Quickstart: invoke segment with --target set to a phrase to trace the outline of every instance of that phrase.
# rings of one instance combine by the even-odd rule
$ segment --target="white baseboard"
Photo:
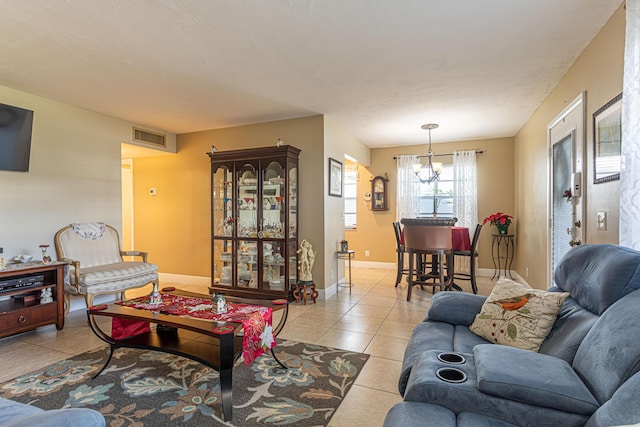
[[[190,285],[209,286],[211,285],[211,277],[196,276],[192,276],[176,274],[168,273],[159,273],[160,288],[164,282],[168,282],[178,284]]]

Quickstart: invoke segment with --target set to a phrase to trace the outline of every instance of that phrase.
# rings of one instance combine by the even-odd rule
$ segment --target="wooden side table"
[[[296,283],[293,291],[293,295],[297,303],[302,299],[305,306],[306,304],[307,297],[310,297],[315,304],[316,300],[319,294],[313,281],[301,281]]]
[[[355,254],[355,250],[349,250],[345,251],[336,251],[336,271],[338,279],[337,284],[337,288],[336,293],[338,293],[340,286],[349,287],[349,292],[351,295],[351,289],[354,285],[352,281],[351,274],[351,261]],[[339,275],[339,260],[348,260],[348,282],[340,282]],[[347,265],[345,265],[345,277],[347,272]]]
[[[515,243],[513,234],[492,234],[492,258],[494,266],[494,274],[492,278],[500,277],[502,271],[504,271],[504,275],[513,279],[511,272],[511,267],[514,259]]]

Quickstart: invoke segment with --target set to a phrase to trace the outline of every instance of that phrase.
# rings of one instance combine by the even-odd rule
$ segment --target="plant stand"
[[[311,298],[314,303],[316,303],[316,300],[319,294],[313,281],[300,281],[295,284],[295,288],[293,291],[293,295],[297,303],[302,299],[305,306],[306,304],[307,297]]]

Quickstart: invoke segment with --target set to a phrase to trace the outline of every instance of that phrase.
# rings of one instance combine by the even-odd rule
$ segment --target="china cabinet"
[[[212,180],[212,279],[211,292],[251,298],[283,298],[292,299],[292,291],[297,280],[298,213],[298,161],[300,150],[292,146],[284,145],[279,147],[267,147],[226,151],[217,151],[210,153]]]

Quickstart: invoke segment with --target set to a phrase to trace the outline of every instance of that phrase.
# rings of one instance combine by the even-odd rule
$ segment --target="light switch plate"
[[[606,212],[597,212],[597,229],[602,231],[606,231],[607,229]]]

